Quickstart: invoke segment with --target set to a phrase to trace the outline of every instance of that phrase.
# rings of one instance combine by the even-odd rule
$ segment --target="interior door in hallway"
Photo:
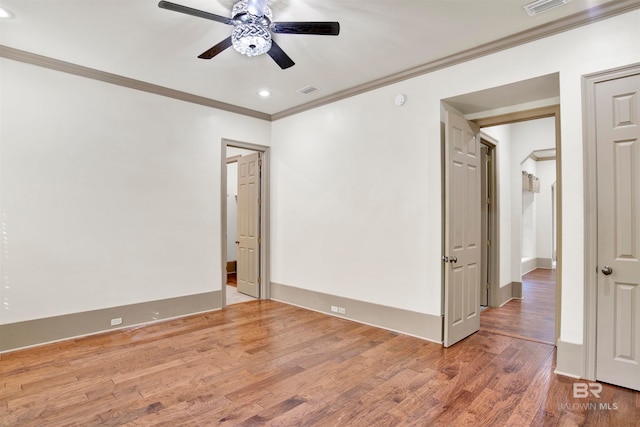
[[[597,346],[596,379],[603,381],[640,391],[640,141],[640,74],[628,77],[599,83],[596,88],[597,185],[598,257],[597,326]]]
[[[260,153],[256,153],[242,156],[238,162],[238,228],[237,233],[238,237],[237,246],[237,291],[258,298],[259,294],[260,266],[260,247],[259,243],[260,231],[260,190],[261,186],[260,179]]]
[[[445,301],[444,308],[444,345],[448,347],[480,329],[481,236],[481,145],[478,127],[452,111],[446,111],[444,148],[445,158],[445,227],[443,260],[444,264]]]

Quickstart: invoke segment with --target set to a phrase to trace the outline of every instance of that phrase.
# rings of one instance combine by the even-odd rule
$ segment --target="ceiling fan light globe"
[[[271,35],[267,27],[257,24],[249,23],[237,25],[234,29],[231,36],[232,40],[232,44],[235,50],[240,53],[250,57],[260,55],[268,52],[271,48],[272,44]]]

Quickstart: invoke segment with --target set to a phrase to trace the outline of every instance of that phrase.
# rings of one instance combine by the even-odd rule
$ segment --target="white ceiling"
[[[340,36],[322,36],[278,34],[273,37],[297,65],[283,71],[266,55],[250,58],[228,49],[211,60],[197,59],[198,55],[230,35],[231,26],[158,8],[156,0],[0,0],[0,5],[16,14],[14,19],[0,21],[0,44],[8,47],[204,97],[271,115],[355,88],[493,41],[558,20],[605,3],[617,3],[625,0],[573,0],[568,4],[530,18],[522,7],[532,0],[271,0],[269,4],[277,21],[340,21]],[[229,15],[234,0],[172,0],[173,2],[225,16]],[[310,84],[321,89],[306,96],[296,91]],[[259,89],[268,89],[273,94],[268,98],[260,98]]]

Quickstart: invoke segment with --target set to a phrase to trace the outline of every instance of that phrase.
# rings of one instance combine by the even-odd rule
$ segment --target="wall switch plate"
[[[338,308],[337,306],[333,306],[332,304],[331,309],[331,311],[334,312],[338,313],[336,312],[338,312]]]
[[[343,307],[338,307],[338,313],[341,314],[346,314],[346,309]]]
[[[111,319],[111,326],[116,326],[122,324],[123,320],[122,318],[113,318],[115,319]]]

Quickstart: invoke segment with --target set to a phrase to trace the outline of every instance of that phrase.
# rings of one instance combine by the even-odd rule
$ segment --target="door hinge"
[[[261,168],[262,164],[262,159],[259,159],[258,162],[258,164]]]
[[[487,282],[485,288],[488,289],[490,288],[490,283]]]
[[[487,198],[486,203],[487,205],[491,205],[491,198]]]
[[[487,243],[487,247],[491,247],[491,240],[487,240],[486,245]]]

